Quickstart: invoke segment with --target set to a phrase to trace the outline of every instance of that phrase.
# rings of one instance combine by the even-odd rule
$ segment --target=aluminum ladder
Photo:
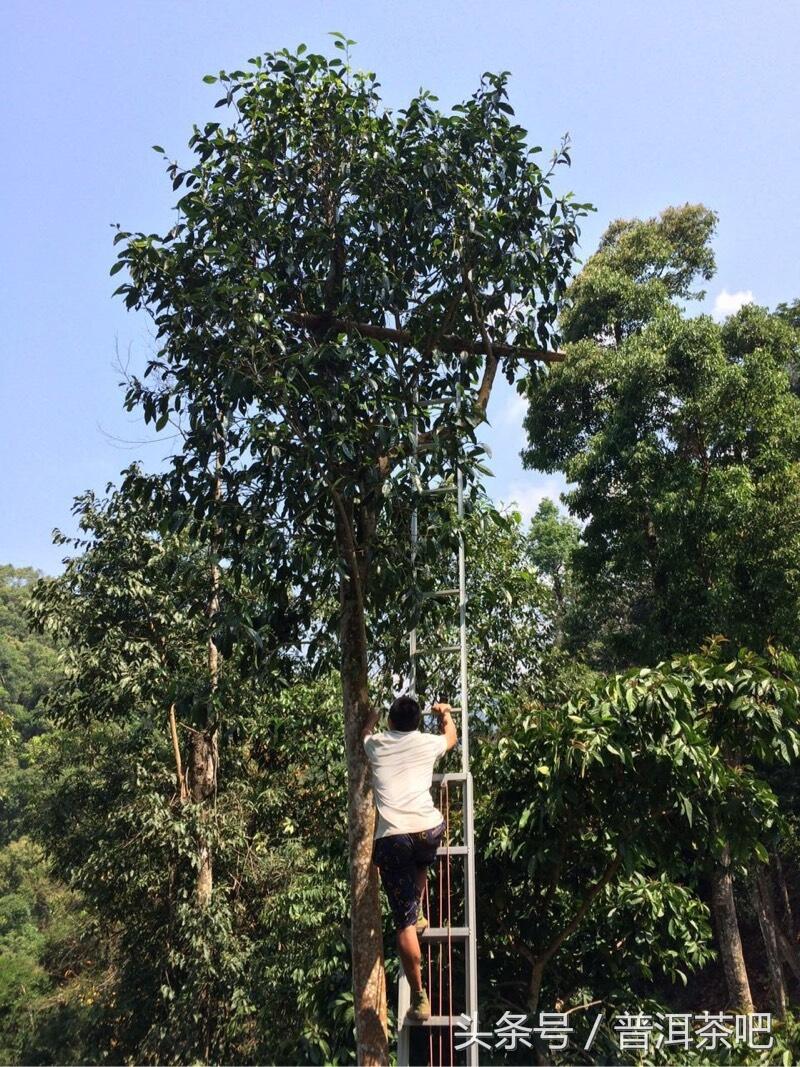
[[[463,945],[465,958],[465,998],[466,1013],[472,1021],[472,1029],[477,1030],[478,1003],[476,933],[476,894],[472,776],[470,770],[468,717],[468,653],[465,543],[460,521],[457,554],[458,588],[435,591],[429,595],[439,598],[457,597],[459,639],[457,645],[441,646],[430,650],[418,647],[416,627],[409,633],[410,672],[410,694],[416,696],[417,660],[427,654],[458,654],[460,661],[459,705],[452,710],[460,715],[461,771],[434,775],[433,781],[462,788],[462,818],[463,846],[439,847],[438,855],[457,857],[464,862],[464,914],[462,924],[445,927],[429,926],[420,937],[420,946],[424,956],[425,947],[444,942]],[[446,1028],[463,1037],[467,1034],[460,1015],[433,1015],[424,1023],[405,1021],[406,1013],[410,1005],[410,985],[401,970],[398,986],[398,1066],[406,1067],[410,1064],[411,1028]],[[455,488],[459,521],[464,519],[464,478],[460,463],[455,461]],[[418,505],[416,501],[411,516],[411,539],[412,571],[416,579],[416,560],[418,541]],[[440,397],[422,405],[427,409],[452,403],[457,414],[461,411],[462,397],[460,389],[455,396]],[[478,1064],[478,1042],[474,1041],[464,1049],[467,1064],[474,1067]],[[413,434],[414,449],[412,462],[415,473],[418,467],[418,427],[415,420]],[[422,495],[446,492],[446,488],[435,487],[424,490]]]

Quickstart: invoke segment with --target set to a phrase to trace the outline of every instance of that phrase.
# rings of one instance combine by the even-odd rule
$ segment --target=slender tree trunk
[[[660,553],[659,539],[652,516],[646,509],[642,516],[642,528],[648,560],[650,565],[652,586],[656,604],[656,616],[659,633],[663,637],[668,637],[671,625],[670,599],[668,577]]]
[[[182,766],[180,746],[177,729],[177,724],[175,704],[171,703],[169,711],[169,721],[170,735],[176,767],[176,778],[181,804],[188,799],[188,792],[185,775]]]
[[[768,973],[773,997],[773,1013],[779,1018],[784,1018],[786,1011],[787,995],[781,963],[777,935],[775,918],[770,886],[763,870],[759,868],[750,875],[750,894],[754,909],[758,918],[766,952]]]
[[[594,902],[605,886],[615,878],[623,862],[623,854],[619,850],[608,863],[600,876],[589,888],[580,906],[569,921],[550,941],[545,948],[536,953],[519,941],[515,942],[518,949],[531,966],[531,971],[528,988],[527,1005],[528,1015],[536,1021],[538,1013],[543,975],[547,965],[564,943],[579,927],[590,910]],[[552,1062],[548,1046],[538,1036],[534,1035],[534,1054],[536,1067],[544,1067]]]
[[[745,1014],[753,1012],[753,1003],[744,958],[733,892],[733,881],[730,863],[730,849],[726,843],[720,861],[714,864],[711,872],[712,888],[712,908],[729,996],[732,1005],[737,1011]]]
[[[556,609],[554,613],[555,619],[555,631],[553,643],[556,648],[562,647],[564,637],[565,599],[564,588],[559,574],[556,570],[553,576],[553,590]]]
[[[800,952],[796,941],[795,924],[782,862],[777,849],[770,853],[770,870],[774,875],[774,880],[777,887],[777,908],[774,904],[775,896],[771,894],[775,919],[775,927],[778,947],[781,958],[791,970],[798,982],[800,982]],[[765,875],[766,881],[771,891],[772,885],[769,875]]]
[[[538,1016],[542,980],[547,960],[538,958],[531,966],[531,973],[528,986],[527,1011],[533,1026],[538,1026]],[[553,1062],[549,1047],[538,1034],[534,1033],[532,1039],[533,1046],[532,1050],[534,1064],[538,1067],[548,1067]]]
[[[214,794],[216,785],[218,758],[218,745],[216,728],[212,727],[199,731],[194,731],[191,736],[188,773],[190,794],[193,803],[206,804]],[[211,848],[203,830],[198,845],[199,866],[196,881],[196,899],[198,904],[204,907],[210,902],[213,888],[213,870]],[[208,815],[207,811],[203,813],[205,822]]]
[[[791,970],[798,982],[800,982],[800,953],[798,953],[796,942],[790,942],[781,928],[777,926],[776,931],[778,946],[780,953],[782,959]]]
[[[366,637],[362,610],[351,581],[343,578],[340,589],[340,633],[341,667],[348,783],[348,828],[350,863],[350,891],[352,938],[352,957],[358,1065],[388,1065],[387,1006],[386,978],[384,967],[382,921],[377,872],[372,862],[372,845],[375,815],[368,765],[360,736],[370,708],[368,688]]]
[[[533,1018],[536,1018],[539,1008],[539,1001],[544,970],[547,961],[543,959],[537,959],[531,966],[531,972],[528,986],[527,1007],[529,1015]]]
[[[780,904],[781,918],[786,936],[790,942],[795,943],[795,929],[789,894],[782,863],[777,849],[771,853],[771,868],[774,873],[776,883],[778,887],[778,897]]]
[[[210,815],[208,801],[216,794],[219,752],[218,747],[218,724],[214,712],[214,699],[219,686],[220,654],[213,637],[210,633],[207,642],[207,661],[209,685],[209,699],[206,705],[204,729],[193,732],[189,768],[189,787],[193,802],[203,804],[200,815],[200,832],[198,844],[198,868],[196,882],[196,900],[200,907],[205,907],[210,903],[213,889],[213,860],[208,831]],[[217,447],[214,472],[209,595],[206,608],[209,625],[219,609],[220,571],[218,561],[220,553],[220,531],[217,510],[222,498],[222,470],[226,456],[224,434],[217,430]],[[224,418],[220,412],[220,422]]]
[[[209,836],[209,823],[211,819],[210,800],[216,795],[218,766],[218,735],[214,710],[214,699],[219,683],[219,652],[212,636],[208,637],[209,700],[206,706],[205,730],[194,736],[195,744],[192,754],[197,761],[198,776],[195,780],[200,787],[202,804],[200,815],[199,863],[196,884],[196,898],[200,908],[206,908],[211,904],[213,887],[213,857]],[[210,1065],[214,1014],[211,999],[210,985],[206,984],[202,991],[203,1015],[205,1046],[204,1062]],[[217,563],[218,541],[218,529],[215,523],[211,577],[211,594],[208,606],[209,621],[219,609],[219,569]],[[219,463],[215,480],[215,502],[220,497],[220,486]]]

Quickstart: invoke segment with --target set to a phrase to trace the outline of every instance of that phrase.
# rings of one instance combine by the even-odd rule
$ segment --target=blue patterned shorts
[[[445,830],[444,819],[438,826],[428,830],[404,834],[394,834],[376,839],[374,843],[372,861],[379,868],[381,879],[389,901],[396,929],[401,930],[416,923],[420,900],[417,895],[416,878],[417,868],[432,866],[436,860],[436,854]]]

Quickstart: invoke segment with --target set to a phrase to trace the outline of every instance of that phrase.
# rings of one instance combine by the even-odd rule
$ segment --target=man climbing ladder
[[[424,618],[415,614],[409,634],[409,697],[416,698],[421,678],[429,689],[435,676],[437,688],[452,688],[453,654],[457,654],[459,705],[446,710],[460,715],[460,769],[433,774],[432,780],[439,790],[439,804],[444,815],[444,832],[435,853],[438,864],[435,892],[438,915],[434,924],[427,885],[424,903],[430,923],[420,920],[416,925],[416,948],[426,949],[426,969],[433,1010],[413,995],[415,989],[404,970],[399,977],[397,1011],[397,1060],[399,1067],[412,1064],[412,1031],[427,1030],[428,1065],[456,1064],[455,1027],[463,1028],[464,1021],[477,1028],[478,1017],[476,899],[472,777],[470,771],[466,557],[464,531],[466,497],[461,438],[457,435],[449,456],[451,468],[448,472],[439,456],[436,471],[429,470],[423,482],[420,460],[418,422],[414,419],[413,450],[409,462],[414,494],[411,512],[411,601],[441,605],[440,618],[425,619],[425,629],[432,631],[418,644],[417,624]],[[436,501],[447,501],[453,492],[456,497],[455,519],[457,583],[431,589],[428,580],[419,586],[420,508],[425,526],[437,521],[427,508]],[[415,385],[415,404],[421,414],[438,408],[460,420],[465,390],[470,388],[469,376],[462,366],[457,385],[451,382],[435,395],[421,399]],[[461,843],[451,841],[450,786],[460,793]],[[463,1001],[454,990],[454,958],[463,953]],[[478,1042],[470,1042],[463,1057],[468,1067],[478,1067]],[[448,624],[448,603],[457,603],[457,643],[452,643],[452,621]],[[452,573],[452,563],[440,559],[433,567],[436,573]],[[451,879],[451,858],[464,867]],[[460,894],[453,895],[453,885],[460,885]],[[420,1045],[418,1032],[413,1044]],[[428,481],[432,472],[436,482]],[[434,966],[434,947],[438,958]],[[451,737],[456,740],[455,725]]]
[[[422,981],[419,936],[427,924],[421,908],[425,893],[428,868],[436,862],[437,852],[445,827],[443,815],[434,805],[430,792],[436,760],[457,744],[457,733],[449,704],[433,704],[433,712],[439,716],[441,733],[431,734],[419,732],[420,710],[418,702],[410,696],[400,696],[391,705],[387,730],[376,734],[371,733],[379,718],[374,712],[363,733],[364,746],[371,767],[373,788],[378,814],[373,855],[391,908],[397,934],[398,951],[411,991],[411,1002],[407,1018],[420,1023],[430,1018],[430,1003]]]

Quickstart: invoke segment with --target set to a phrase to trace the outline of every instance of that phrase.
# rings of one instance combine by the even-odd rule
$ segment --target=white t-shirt
[[[364,746],[371,767],[373,788],[378,814],[375,838],[430,829],[440,825],[443,817],[434,804],[430,791],[435,761],[448,749],[445,735],[424,733],[417,730],[405,731],[387,730],[365,737]]]

